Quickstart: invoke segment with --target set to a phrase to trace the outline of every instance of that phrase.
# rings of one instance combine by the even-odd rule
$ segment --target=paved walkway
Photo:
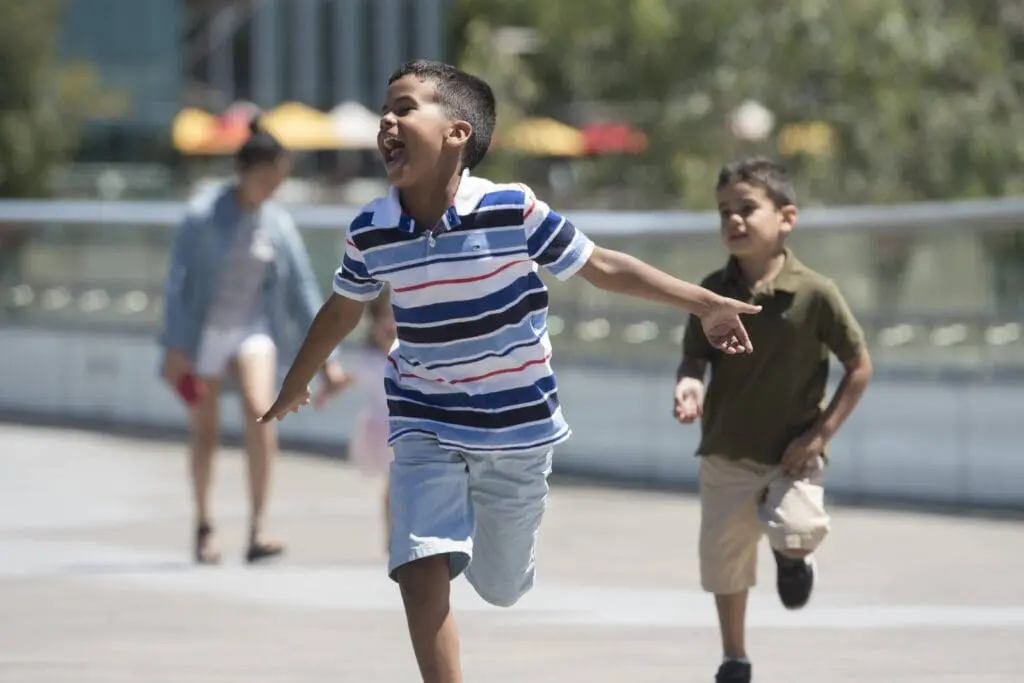
[[[287,683],[411,683],[417,679],[395,588],[383,575],[378,483],[360,477],[343,464],[296,457],[281,460],[274,509],[275,530],[291,542],[292,554],[277,566],[249,570],[239,562],[245,521],[244,472],[237,452],[226,453],[220,462],[217,505],[227,566],[200,570],[188,564],[189,520],[181,446],[84,433],[0,426],[0,683]],[[770,559],[762,556],[764,583],[752,600],[751,645],[759,682],[1007,683],[1024,681],[1024,528],[1020,523],[839,509],[835,515],[835,533],[819,556],[824,582],[809,609],[792,615],[781,610],[772,592]],[[698,590],[695,562],[697,507],[689,497],[562,486],[555,489],[540,548],[541,586],[515,609],[504,611],[484,605],[461,580],[456,588],[468,680],[492,683],[616,683],[709,682],[719,654],[711,604]]]

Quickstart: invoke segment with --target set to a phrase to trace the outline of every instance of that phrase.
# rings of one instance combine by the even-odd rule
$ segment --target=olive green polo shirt
[[[756,292],[746,284],[738,262],[732,257],[726,267],[710,274],[701,285],[719,294],[763,306],[761,313],[742,317],[755,349],[751,354],[727,355],[711,347],[696,316],[691,316],[684,334],[683,357],[707,361],[712,369],[703,404],[702,436],[697,455],[716,455],[777,465],[789,443],[808,429],[822,414],[828,377],[830,352],[844,363],[856,357],[865,344],[862,331],[834,282],[800,263],[787,248],[784,267],[772,283]]]

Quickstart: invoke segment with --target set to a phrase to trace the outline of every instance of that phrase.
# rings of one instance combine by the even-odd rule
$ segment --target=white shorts
[[[395,458],[390,471],[390,494],[391,534],[389,557],[389,575],[396,580],[400,566],[426,557],[445,554],[449,556],[450,573],[453,578],[465,571],[468,581],[485,601],[498,606],[511,606],[533,587],[535,579],[535,545],[548,494],[548,476],[551,470],[552,450],[544,448],[509,454],[456,452],[440,445],[435,438],[409,434],[394,443]]]
[[[197,356],[196,372],[199,377],[220,378],[223,374],[229,361],[241,353],[268,353],[277,350],[273,340],[262,328],[245,328],[225,329],[207,328],[203,333]]]

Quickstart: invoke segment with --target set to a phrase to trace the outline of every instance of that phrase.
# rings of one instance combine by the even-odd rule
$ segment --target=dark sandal
[[[194,559],[197,564],[206,565],[212,565],[219,564],[221,559],[221,555],[219,551],[212,547],[211,539],[214,530],[212,526],[208,524],[202,524],[197,527],[196,531],[194,551]]]
[[[261,541],[257,540],[256,535],[251,535],[245,558],[246,562],[252,564],[276,558],[284,554],[286,548],[282,543],[274,541]]]

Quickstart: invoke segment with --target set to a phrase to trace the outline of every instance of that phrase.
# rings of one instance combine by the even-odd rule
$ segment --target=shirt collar
[[[789,248],[784,248],[785,260],[782,268],[773,280],[764,287],[760,289],[756,293],[772,294],[776,291],[781,291],[793,293],[797,290],[805,269],[802,263],[797,259]],[[734,257],[730,257],[725,269],[726,280],[744,287],[749,288],[745,281],[739,261]]]
[[[374,227],[390,227],[412,234],[434,230],[445,233],[461,225],[461,216],[470,214],[476,207],[483,193],[487,181],[471,176],[469,170],[465,169],[462,174],[453,204],[446,210],[437,226],[422,226],[417,224],[415,220],[403,212],[400,201],[398,189],[392,186],[384,200],[375,211],[372,219]]]

